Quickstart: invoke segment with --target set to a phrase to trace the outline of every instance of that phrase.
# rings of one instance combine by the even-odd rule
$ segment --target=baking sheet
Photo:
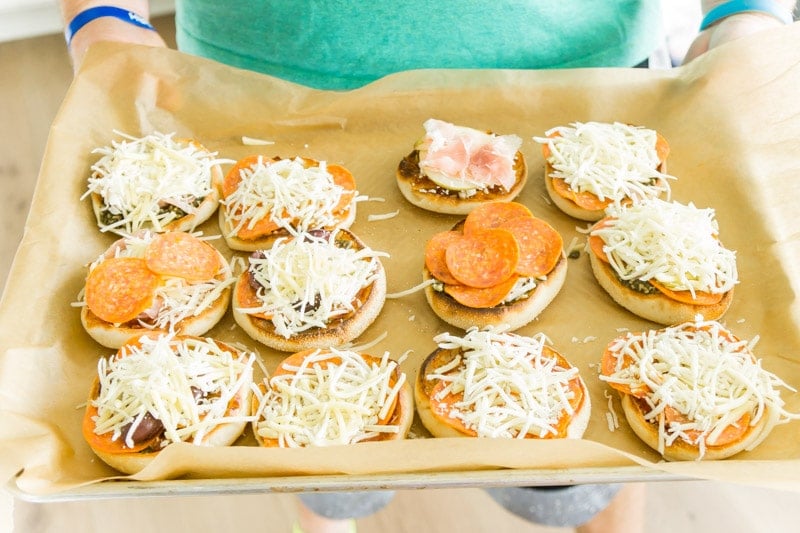
[[[83,284],[86,264],[103,252],[115,238],[98,232],[88,201],[80,202],[95,149],[116,139],[115,130],[138,136],[155,130],[196,138],[224,158],[236,159],[255,153],[288,157],[299,155],[341,164],[353,172],[360,192],[371,199],[360,204],[353,231],[373,248],[391,253],[385,260],[389,293],[408,289],[420,282],[423,244],[430,235],[452,226],[459,217],[433,214],[407,204],[394,183],[395,166],[422,134],[423,121],[431,116],[467,126],[521,136],[531,178],[518,200],[556,227],[566,242],[584,239],[585,225],[562,214],[545,199],[540,148],[532,139],[552,127],[578,121],[623,121],[658,129],[670,143],[669,172],[678,178],[673,184],[673,199],[715,209],[725,245],[737,251],[740,279],[733,305],[723,321],[741,338],[760,337],[756,350],[765,367],[800,389],[800,310],[795,296],[799,281],[800,208],[795,201],[800,184],[800,108],[795,91],[800,85],[800,28],[797,24],[722,47],[686,66],[668,71],[633,69],[589,69],[554,71],[416,71],[397,74],[350,93],[318,91],[167,50],[104,44],[93,48],[53,124],[25,232],[0,304],[0,473],[22,494],[41,497],[86,493],[85,485],[118,476],[95,457],[79,435],[82,408],[98,358],[109,354],[83,331],[74,303]],[[257,448],[249,431],[231,448],[211,449],[182,445],[169,447],[148,468],[119,485],[121,491],[166,485],[187,493],[207,483],[230,490],[239,478],[269,491],[288,486],[300,491],[315,487],[434,486],[453,482],[455,476],[472,485],[503,484],[510,471],[516,484],[692,477],[800,489],[800,421],[778,426],[758,449],[720,462],[665,463],[634,436],[625,423],[613,433],[607,426],[607,387],[598,380],[596,365],[606,344],[624,328],[636,331],[656,326],[621,309],[595,284],[586,255],[570,261],[566,284],[554,302],[521,333],[544,332],[562,354],[578,367],[589,385],[594,413],[583,441],[492,441],[485,439],[430,439],[416,422],[410,440],[321,449],[275,450]],[[436,347],[431,338],[441,331],[458,332],[433,316],[420,292],[388,302],[377,321],[359,338],[361,343],[387,336],[371,349],[372,353],[410,354],[402,367],[413,381],[420,361]],[[240,342],[258,351],[269,370],[285,356],[251,341],[228,316],[208,334],[226,342]],[[788,410],[800,413],[800,394],[784,390]],[[272,141],[268,146],[244,146],[242,135]],[[207,235],[219,235],[215,216],[200,228]],[[369,222],[368,217],[398,211],[397,217]],[[221,238],[214,243],[230,257]]]

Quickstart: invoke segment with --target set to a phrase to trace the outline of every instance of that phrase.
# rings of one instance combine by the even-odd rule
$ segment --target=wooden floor
[[[0,492],[0,532],[41,533],[100,533],[179,532],[198,533],[214,531],[257,532],[288,532],[295,516],[295,498],[291,495],[258,494],[240,495],[138,498],[39,504],[15,500],[8,493]],[[20,238],[50,126],[72,77],[60,35],[0,44],[0,186],[5,203],[0,216],[0,279],[5,279]],[[800,494],[700,481],[654,483],[647,486],[647,532],[750,533],[800,531]],[[550,532],[567,531],[528,524],[497,505],[480,489],[402,490],[385,510],[359,521],[359,531],[404,532]],[[156,22],[168,40],[172,34],[171,20],[161,19]]]

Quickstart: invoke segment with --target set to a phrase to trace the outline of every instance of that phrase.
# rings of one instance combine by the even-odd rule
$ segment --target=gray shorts
[[[619,484],[586,484],[584,485],[544,487],[523,487],[489,488],[485,490],[495,501],[514,514],[528,521],[543,525],[558,527],[577,527],[587,522],[610,504],[623,485]]]
[[[298,495],[303,504],[318,515],[333,519],[342,519],[359,518],[373,514],[386,506],[394,496],[395,491],[382,491],[334,492],[302,493]]]
[[[575,527],[588,521],[599,512],[606,508],[623,485],[617,484],[592,484],[557,487],[524,487],[490,488],[484,489],[495,501],[511,512],[531,522],[543,525],[562,527]],[[319,515],[334,519],[358,518],[372,514],[380,510],[390,502],[395,493],[394,491],[365,491],[357,492],[303,493],[298,496],[306,506]]]

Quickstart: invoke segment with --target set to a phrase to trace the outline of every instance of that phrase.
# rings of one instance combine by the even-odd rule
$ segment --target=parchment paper
[[[673,199],[715,209],[724,244],[737,251],[740,279],[733,304],[723,321],[741,338],[761,337],[755,349],[764,366],[795,388],[800,388],[800,309],[796,296],[799,287],[800,193],[800,26],[795,25],[721,47],[689,65],[668,71],[633,69],[590,69],[555,71],[414,71],[391,76],[351,93],[317,91],[168,50],[107,44],[94,47],[69,91],[52,129],[24,236],[0,303],[0,473],[5,481],[21,471],[16,487],[30,494],[50,494],[117,475],[94,456],[79,434],[82,409],[99,357],[110,354],[83,332],[75,302],[84,282],[85,267],[115,239],[98,231],[88,200],[80,202],[96,147],[109,145],[117,130],[137,136],[156,130],[196,138],[224,158],[237,159],[250,154],[305,156],[342,164],[355,174],[359,192],[372,199],[360,204],[353,230],[374,249],[387,251],[388,291],[399,292],[420,282],[423,244],[433,233],[451,227],[458,217],[432,214],[407,204],[395,186],[396,165],[422,134],[422,122],[430,116],[484,130],[521,135],[531,177],[519,200],[557,229],[568,244],[575,236],[582,244],[585,225],[562,214],[546,200],[540,146],[531,140],[551,127],[578,121],[624,121],[659,130],[670,143],[669,172],[678,178],[673,184]],[[633,435],[623,418],[617,431],[608,430],[606,388],[597,378],[597,363],[606,344],[624,328],[636,331],[658,326],[637,318],[615,304],[594,281],[586,255],[570,260],[565,288],[539,318],[519,333],[546,332],[555,347],[579,368],[591,390],[593,415],[584,440],[549,442],[476,439],[430,439],[417,422],[408,441],[306,450],[257,449],[249,430],[235,446],[225,449],[199,449],[190,445],[170,447],[134,480],[264,478],[295,475],[418,473],[489,470],[502,477],[503,469],[607,468],[612,481],[614,468],[637,465],[686,476],[800,489],[800,421],[778,426],[758,449],[720,462],[665,463]],[[433,335],[450,329],[429,310],[421,292],[387,302],[382,314],[358,342],[387,336],[370,351],[398,356],[410,350],[404,369],[412,381],[421,360],[434,349]],[[228,316],[208,335],[257,350],[269,370],[284,356],[250,340]],[[788,410],[800,413],[800,393],[783,391]],[[244,146],[242,135],[274,141],[270,146]],[[200,229],[207,235],[219,235],[215,216]],[[396,218],[368,222],[368,215],[398,211]],[[230,257],[221,238],[215,244]]]

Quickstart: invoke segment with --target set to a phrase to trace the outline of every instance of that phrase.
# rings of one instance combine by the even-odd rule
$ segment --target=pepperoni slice
[[[606,263],[610,263],[609,259],[607,255],[604,250],[605,242],[602,238],[596,235],[591,235],[588,239],[589,244],[592,252],[597,258]]]
[[[470,427],[466,426],[462,419],[450,416],[454,411],[454,405],[463,401],[464,397],[463,392],[457,393],[449,392],[444,395],[444,390],[448,383],[440,379],[432,389],[429,398],[431,406],[431,413],[441,422],[455,429],[460,433],[474,437],[478,435],[476,430]]]
[[[720,302],[724,298],[724,293],[714,293],[703,291],[695,291],[693,296],[690,290],[681,290],[675,291],[668,288],[664,285],[653,279],[649,279],[649,283],[663,294],[673,300],[683,303],[702,306],[705,305],[714,305]]]
[[[155,236],[145,250],[145,259],[147,267],[155,273],[167,276],[179,277],[191,281],[200,281],[212,279],[220,269],[220,259],[217,250],[207,243],[188,233],[178,232],[165,232]]]
[[[263,301],[259,298],[255,289],[250,282],[250,273],[246,271],[241,274],[236,286],[235,298],[237,306],[243,309],[263,307]],[[261,312],[257,313],[248,313],[248,316],[269,320],[273,319],[273,315]]]
[[[547,274],[556,266],[562,254],[563,241],[559,233],[546,222],[540,219],[532,217],[518,217],[501,223],[500,228],[510,231],[516,239],[520,249],[520,258],[515,273],[528,277],[539,277]]]
[[[612,376],[616,371],[619,358],[622,357],[622,368],[626,368],[634,363],[634,359],[630,355],[624,354],[620,354],[611,348],[615,341],[612,341],[607,347],[604,352],[601,359],[601,375],[608,377]],[[644,383],[640,383],[633,385],[622,383],[608,382],[609,386],[625,394],[640,398],[644,397],[650,392],[650,388]]]
[[[270,160],[262,155],[251,155],[239,160],[233,165],[224,178],[222,190],[225,198],[231,195],[237,188],[242,179],[241,174],[242,170],[251,168],[259,163],[260,160],[266,163]]]
[[[446,264],[454,278],[464,285],[476,288],[486,288],[506,281],[514,274],[519,260],[519,247],[512,233],[504,229],[496,228],[478,231],[463,236],[448,246],[445,254]]]
[[[239,230],[236,235],[243,240],[254,240],[272,233],[282,228],[278,223],[273,220],[271,214],[268,215],[258,220],[250,227],[249,221],[244,224]]]
[[[89,310],[102,320],[111,323],[124,323],[134,319],[151,305],[155,291],[159,283],[159,276],[148,268],[144,259],[136,258],[111,258],[103,261],[90,272],[87,278],[85,290],[85,300]]]
[[[656,134],[657,138],[655,147],[658,159],[663,165],[666,161],[670,152],[670,147],[667,141],[661,134],[657,132]]]
[[[344,189],[339,202],[333,211],[334,213],[345,212],[352,202],[356,191],[356,184],[355,179],[351,172],[340,165],[332,164],[327,166],[327,171],[331,174],[334,183]]]
[[[570,393],[568,396],[568,401],[574,412],[578,411],[584,400],[584,389],[580,377],[577,375],[567,383]],[[557,432],[546,434],[543,438],[566,438],[568,429],[573,417],[574,416],[564,410],[559,418],[558,422],[553,428]],[[543,346],[542,353],[542,357],[556,359],[557,363],[557,368],[568,370],[574,367],[559,353],[548,346]]]
[[[326,354],[326,351],[313,348],[294,353],[285,358],[272,373],[272,377],[295,374],[306,358],[317,353]],[[327,354],[329,357],[313,364],[325,369],[330,365],[342,365],[343,361],[342,357],[331,354]],[[368,354],[358,353],[368,364],[380,366],[381,358]],[[394,383],[394,378],[391,383]]]
[[[465,234],[469,234],[477,230],[484,229],[488,229],[500,227],[504,223],[509,220],[520,217],[533,217],[531,212],[525,205],[515,202],[492,202],[481,205],[470,212],[465,220],[463,230]]]
[[[514,286],[518,279],[518,275],[513,275],[505,281],[493,286],[485,288],[476,288],[463,285],[445,285],[444,291],[459,303],[465,306],[478,309],[495,307],[502,302]]]
[[[710,442],[707,435],[705,439],[706,446],[725,446],[733,444],[742,440],[747,433],[752,429],[750,425],[751,413],[745,412],[736,422],[725,427],[714,442]],[[669,405],[664,408],[663,414],[666,424],[684,424],[693,420],[688,416]],[[698,430],[684,429],[683,431],[691,443],[697,443],[702,436],[702,432]]]
[[[552,151],[549,143],[543,143],[542,146],[542,153],[544,158],[547,159],[552,155]],[[551,138],[561,137],[561,132],[556,131],[547,136]]]
[[[711,442],[707,437],[705,443],[709,446],[724,446],[739,442],[753,429],[753,427],[750,422],[751,420],[751,416],[750,412],[745,412],[736,422],[727,426],[722,431],[715,441]]]
[[[591,250],[597,258],[607,263],[610,262],[608,257],[604,249],[605,242],[599,235],[589,235],[588,242]],[[615,219],[608,217],[606,217],[597,222],[592,228],[592,231],[613,225]]]
[[[87,405],[82,422],[82,433],[85,439],[94,450],[109,453],[135,453],[143,450],[147,448],[157,441],[160,435],[158,434],[140,441],[134,441],[134,447],[127,448],[125,437],[113,438],[115,432],[109,431],[99,435],[95,433],[95,420],[98,415],[98,410],[90,401]],[[97,393],[93,391],[92,398],[97,398]],[[99,392],[99,386],[95,386],[94,390]]]
[[[425,265],[433,277],[447,284],[459,284],[459,282],[450,272],[447,266],[446,259],[446,250],[449,245],[462,237],[461,233],[457,231],[445,231],[433,235],[426,245],[425,250]]]
[[[604,209],[609,206],[613,201],[609,198],[602,200],[596,195],[588,191],[584,191],[580,192],[576,191],[569,186],[563,178],[551,178],[553,188],[558,195],[573,202],[580,207],[589,210],[595,211]]]
[[[237,161],[226,175],[223,184],[223,196],[227,199],[237,188],[242,180],[241,171],[254,167],[260,163],[264,165],[270,164],[275,158],[271,159],[260,155],[251,155]],[[237,232],[237,236],[246,240],[253,240],[273,232],[280,227],[272,220],[269,214],[266,217],[256,222],[252,228],[248,228],[248,223]]]

